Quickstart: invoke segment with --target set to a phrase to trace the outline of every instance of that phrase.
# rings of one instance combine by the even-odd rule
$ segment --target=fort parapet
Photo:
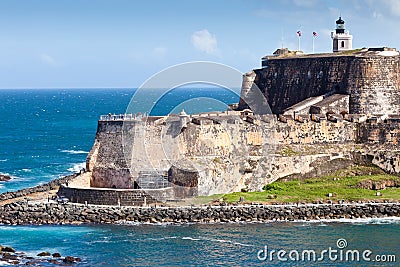
[[[267,99],[273,113],[280,114],[286,109],[308,98],[337,93],[349,95],[349,113],[356,114],[400,114],[400,86],[399,67],[400,57],[398,52],[384,48],[378,49],[363,49],[337,53],[287,56],[283,55],[263,57],[263,68],[254,70],[245,76],[250,77],[254,71],[254,82]],[[248,94],[248,90],[257,89],[249,85],[241,94]],[[239,107],[246,108],[246,104],[242,99]]]
[[[207,195],[242,190],[260,190],[264,185],[277,179],[295,175],[304,177],[327,173],[337,168],[359,161],[363,154],[371,156],[364,158],[372,161],[377,150],[369,151],[365,148],[395,147],[400,139],[399,116],[339,115],[334,120],[320,114],[317,121],[312,115],[302,115],[301,119],[286,115],[284,122],[275,115],[257,116],[247,112],[216,113],[191,116],[184,130],[180,126],[179,118],[174,116],[156,117],[143,117],[139,120],[131,120],[131,115],[119,115],[118,119],[99,120],[95,144],[87,159],[87,171],[91,172],[91,187],[98,188],[140,189],[151,190],[147,186],[141,187],[139,182],[143,177],[143,173],[150,172],[166,173],[159,179],[164,179],[166,190],[174,190],[166,195],[171,198],[183,198],[201,195]],[[381,166],[389,172],[398,172],[399,168],[390,164],[386,166],[388,159],[380,156]],[[167,145],[162,140],[171,140]]]

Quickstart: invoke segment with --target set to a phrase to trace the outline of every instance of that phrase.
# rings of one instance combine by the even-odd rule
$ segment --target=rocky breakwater
[[[89,206],[70,204],[14,202],[0,207],[0,223],[9,225],[26,224],[52,224],[111,223],[123,223],[127,222],[150,223],[204,223],[227,222],[249,222],[254,221],[259,222],[305,220],[336,219],[376,218],[396,216],[400,218],[400,203],[376,203],[354,204],[344,204],[292,205],[255,205],[231,206],[174,207],[159,207],[155,208],[143,207],[117,207]]]

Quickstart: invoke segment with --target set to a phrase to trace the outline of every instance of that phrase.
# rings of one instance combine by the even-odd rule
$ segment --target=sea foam
[[[77,163],[75,164],[71,167],[67,169],[69,171],[75,173],[79,172],[80,170],[85,168],[86,167],[86,163],[84,162],[80,163]]]
[[[61,152],[71,154],[88,154],[89,152],[81,150],[61,150]]]

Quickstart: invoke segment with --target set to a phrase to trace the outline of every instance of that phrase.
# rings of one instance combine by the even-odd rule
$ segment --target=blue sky
[[[137,87],[153,74],[172,65],[195,60],[219,62],[233,67],[243,72],[260,67],[260,58],[275,51],[281,44],[293,50],[297,47],[296,30],[302,30],[301,49],[310,54],[312,45],[312,31],[319,32],[314,46],[316,52],[326,52],[331,51],[330,31],[334,29],[336,20],[340,13],[346,22],[346,27],[354,37],[353,47],[387,46],[400,48],[400,0],[338,0],[334,1],[312,0],[249,1],[134,1],[74,0],[42,1],[0,0],[0,88],[26,88]]]

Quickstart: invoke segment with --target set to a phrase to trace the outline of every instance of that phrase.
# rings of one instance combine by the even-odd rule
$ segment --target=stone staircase
[[[284,110],[283,115],[289,115],[295,117],[295,115],[320,114],[325,114],[329,112],[339,114],[343,112],[347,114],[349,111],[349,95],[337,94],[331,94],[329,95],[323,95],[315,97],[311,97],[304,100]]]

